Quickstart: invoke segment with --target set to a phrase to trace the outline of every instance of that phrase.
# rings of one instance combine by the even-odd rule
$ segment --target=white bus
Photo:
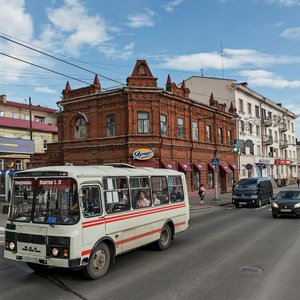
[[[129,165],[121,164],[102,166],[58,166],[38,168],[19,172],[14,175],[8,218],[5,231],[5,244],[4,257],[10,259],[26,263],[31,269],[40,271],[50,266],[77,269],[82,267],[85,276],[91,279],[96,279],[101,277],[106,273],[111,262],[115,261],[116,256],[133,249],[153,242],[159,250],[163,250],[168,248],[174,235],[187,229],[189,222],[189,204],[185,177],[184,173],[166,169],[144,168],[136,168]]]

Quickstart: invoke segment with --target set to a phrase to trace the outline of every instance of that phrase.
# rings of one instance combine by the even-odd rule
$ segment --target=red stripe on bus
[[[184,220],[183,222],[177,223],[176,222],[175,226],[179,226],[187,224],[186,223]]]
[[[93,250],[90,249],[82,251],[81,256],[89,255],[92,251]]]
[[[153,234],[158,233],[162,230],[161,229],[157,229],[155,230],[134,236],[130,238],[129,238],[116,242],[116,245],[120,245],[123,244],[139,239]]]
[[[109,223],[128,219],[134,218],[151,214],[155,213],[164,212],[166,211],[185,207],[185,204],[179,204],[181,205],[163,207],[149,210],[134,212],[124,214],[116,216],[106,217],[106,219],[104,220],[95,220],[87,221],[82,223],[83,228],[85,228],[100,225],[105,223]]]
[[[157,229],[144,233],[140,234],[136,236],[131,237],[123,240],[117,241],[116,244],[117,246],[136,240],[154,234],[161,232],[161,229]],[[90,254],[92,251],[91,249],[89,250],[82,251],[82,256]],[[183,222],[177,223],[176,222],[175,226],[178,226],[186,224],[186,223],[184,220]]]

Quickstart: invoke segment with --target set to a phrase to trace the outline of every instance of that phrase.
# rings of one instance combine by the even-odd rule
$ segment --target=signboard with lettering
[[[142,149],[138,149],[133,152],[133,159],[140,160],[147,160],[151,159],[154,155],[155,148],[150,149],[144,148],[140,148]]]

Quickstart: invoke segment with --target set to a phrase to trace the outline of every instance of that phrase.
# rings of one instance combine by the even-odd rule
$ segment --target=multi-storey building
[[[146,61],[138,60],[130,77],[127,78],[127,85],[117,89],[102,91],[99,79],[95,76],[94,83],[90,86],[72,90],[68,82],[63,92],[63,99],[59,103],[61,111],[58,115],[58,142],[50,145],[47,150],[47,164],[54,165],[70,163],[77,165],[83,165],[113,163],[127,163],[139,166],[161,167],[180,170],[186,174],[189,192],[198,191],[201,182],[209,189],[214,190],[216,181],[221,192],[231,190],[233,180],[237,178],[237,162],[236,157],[231,150],[231,140],[236,137],[236,132],[233,103],[227,107],[212,98],[208,104],[200,103],[189,98],[189,91],[186,87],[184,81],[179,88],[171,80],[168,75],[165,89],[159,88]],[[214,158],[219,158],[220,165],[219,175],[212,163],[219,162]],[[32,166],[38,165],[34,160]]]
[[[237,83],[235,80],[227,79],[196,77],[192,77],[186,80],[186,85],[191,91],[191,97],[197,101],[208,101],[209,97],[209,93],[213,92],[216,99],[222,103],[229,103],[234,100],[236,110],[237,138],[237,146],[239,147],[238,160],[239,178],[259,176],[268,176],[274,179],[279,185],[287,183],[292,179],[297,177],[297,159],[296,152],[295,121],[296,117],[294,113],[286,109],[279,103],[275,103],[263,96],[248,87],[247,83]]]
[[[47,148],[48,143],[57,141],[57,134],[56,117],[54,114],[56,110],[41,106],[15,102],[7,100],[5,95],[1,95],[0,98],[0,202],[5,200],[5,196],[7,192],[7,184],[6,179],[8,174],[12,174],[17,170],[26,169],[32,154],[43,154]]]

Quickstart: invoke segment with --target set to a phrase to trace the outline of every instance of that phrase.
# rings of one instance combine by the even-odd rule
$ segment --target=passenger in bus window
[[[173,192],[171,194],[171,201],[174,202],[181,201],[182,199],[182,194],[178,191],[178,187],[174,187],[173,190]]]
[[[152,197],[153,205],[157,206],[155,205],[160,205],[161,203],[161,202],[157,197],[157,193],[155,192],[152,193]]]
[[[139,208],[146,207],[150,206],[150,202],[147,198],[146,200],[145,193],[144,191],[140,191],[139,195],[139,199],[136,202],[136,208]]]

